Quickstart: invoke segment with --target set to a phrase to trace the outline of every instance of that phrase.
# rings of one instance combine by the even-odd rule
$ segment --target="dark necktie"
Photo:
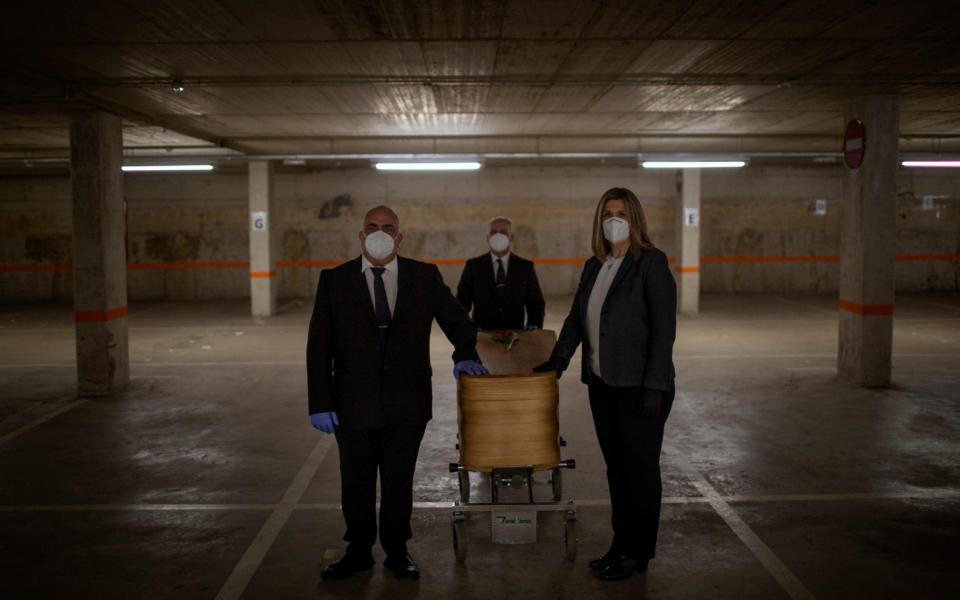
[[[385,287],[383,280],[384,267],[372,267],[371,270],[374,276],[374,284],[375,314],[377,323],[379,327],[383,328],[388,326],[391,319],[391,315],[387,298]]]
[[[497,258],[496,262],[497,264],[496,283],[497,287],[501,287],[505,285],[505,273],[502,260],[503,259]]]

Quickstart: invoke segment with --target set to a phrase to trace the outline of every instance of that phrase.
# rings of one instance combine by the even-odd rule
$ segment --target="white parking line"
[[[0,512],[72,512],[151,511],[235,511],[274,510],[277,505],[273,504],[166,504],[151,504],[103,504],[81,505],[18,505],[0,506]]]
[[[814,596],[792,572],[745,522],[699,471],[697,471],[684,455],[670,445],[665,444],[666,454],[670,456],[671,462],[681,470],[716,512],[787,593],[791,599],[813,600]]]
[[[954,489],[943,489],[941,490],[923,490],[896,492],[831,493],[815,494],[797,494],[757,495],[743,494],[723,496],[720,498],[727,502],[753,502],[757,503],[778,502],[836,501],[868,500],[903,499],[945,499],[960,498],[960,490]]]
[[[292,513],[301,499],[319,466],[330,449],[334,445],[333,436],[324,435],[317,443],[276,507],[242,557],[217,595],[215,600],[236,600],[240,598]]]
[[[802,307],[809,310],[812,310],[827,314],[836,318],[837,313],[837,309],[830,310],[814,305],[786,298],[776,295],[772,295],[771,297],[784,303],[794,306]]]
[[[667,496],[662,498],[662,504],[704,504],[718,499],[728,503],[766,503],[789,502],[876,500],[899,499],[951,499],[960,498],[960,489],[947,489],[892,492],[782,494],[750,494],[718,495],[712,498],[701,496]],[[236,504],[226,503],[208,504],[186,503],[138,504],[16,505],[0,505],[0,512],[61,512],[150,511],[218,511],[276,510],[280,504]],[[292,510],[341,510],[341,504],[337,502],[317,503],[301,502],[293,505]],[[455,503],[451,501],[429,501],[413,502],[413,508],[420,510],[452,509]],[[573,498],[576,507],[610,507],[610,498],[593,498],[581,499]]]
[[[71,402],[15,430],[0,437],[0,446],[49,421],[87,402],[87,399],[79,399]]]

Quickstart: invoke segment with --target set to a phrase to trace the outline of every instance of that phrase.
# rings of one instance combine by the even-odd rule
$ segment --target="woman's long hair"
[[[594,256],[602,263],[612,251],[612,246],[605,238],[603,232],[603,210],[608,200],[622,200],[626,208],[626,219],[629,225],[630,250],[636,260],[644,251],[656,249],[648,235],[646,218],[642,207],[636,195],[627,188],[611,188],[603,194],[597,206],[594,218],[593,228],[592,245]]]

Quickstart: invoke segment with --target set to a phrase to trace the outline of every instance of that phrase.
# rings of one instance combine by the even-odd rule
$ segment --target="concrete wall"
[[[631,187],[645,203],[653,241],[672,254],[676,186],[675,173],[622,168],[489,168],[470,174],[387,174],[361,169],[278,175],[277,188],[283,264],[278,268],[282,297],[311,297],[319,268],[296,266],[296,261],[337,261],[358,255],[357,233],[364,210],[379,203],[392,205],[401,214],[404,255],[425,259],[462,259],[485,251],[484,228],[489,217],[505,213],[516,221],[516,253],[529,257],[569,259],[588,255],[591,218],[599,195],[610,186]],[[841,167],[797,168],[752,168],[740,171],[706,172],[703,177],[702,238],[702,290],[707,291],[778,292],[828,292],[837,288],[840,205],[843,181]],[[202,175],[127,175],[124,182],[128,214],[129,295],[132,300],[161,299],[245,298],[249,293],[247,178],[245,173]],[[67,177],[15,177],[0,179],[0,301],[67,299],[71,296],[69,182]],[[960,255],[960,174],[903,171],[899,175],[898,255]],[[899,290],[960,290],[960,267],[957,260],[904,260],[898,263],[897,284]],[[577,286],[579,265],[556,264],[537,267],[547,294],[569,293]],[[455,287],[461,267],[441,266],[445,281]],[[812,213],[816,198],[827,200],[826,216]],[[924,195],[935,196],[933,210],[921,209]],[[826,256],[818,262],[790,257]]]

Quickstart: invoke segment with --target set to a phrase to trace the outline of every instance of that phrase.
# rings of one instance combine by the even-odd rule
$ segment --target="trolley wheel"
[[[562,470],[558,467],[554,467],[552,470],[552,477],[551,479],[553,495],[553,500],[559,503],[562,499]]]
[[[462,564],[466,562],[467,554],[467,548],[466,525],[464,517],[461,514],[460,516],[454,515],[451,519],[453,547],[457,562]]]
[[[575,561],[577,553],[576,520],[577,519],[568,517],[565,522],[564,537],[565,558],[569,561]]]
[[[469,472],[465,470],[458,471],[458,481],[460,496],[460,500],[463,505],[469,503],[470,497],[470,483]]]

